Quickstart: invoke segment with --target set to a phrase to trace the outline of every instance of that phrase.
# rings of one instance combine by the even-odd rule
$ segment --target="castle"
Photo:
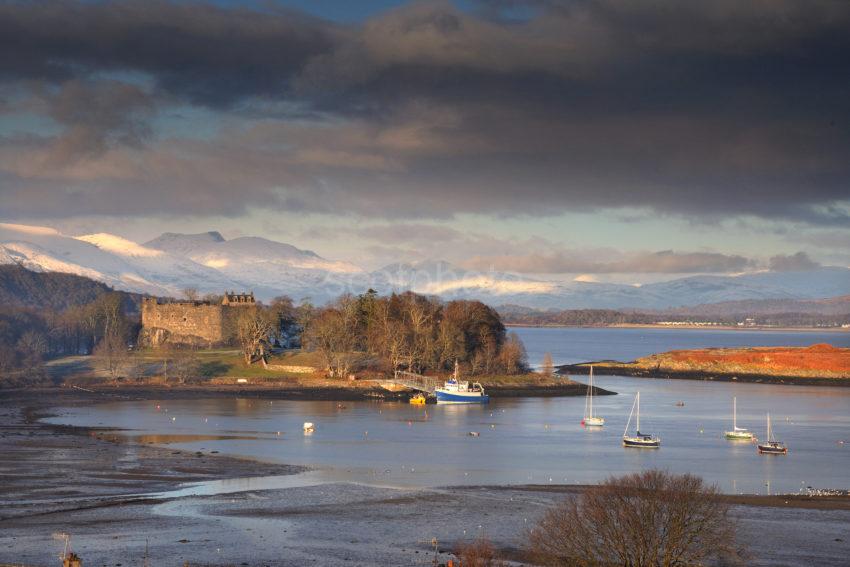
[[[156,347],[165,343],[201,347],[210,347],[224,345],[232,342],[235,332],[236,320],[243,309],[256,307],[256,302],[253,293],[240,293],[226,292],[220,302],[206,301],[184,301],[162,300],[155,298],[142,298],[141,317],[142,329],[139,341],[144,345]]]

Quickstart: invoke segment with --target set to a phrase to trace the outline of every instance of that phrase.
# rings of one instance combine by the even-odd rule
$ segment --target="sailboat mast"
[[[768,411],[767,416],[767,436],[768,444],[771,440],[771,428],[770,415]]]
[[[637,397],[636,397],[632,407],[630,411],[629,417],[625,428],[623,436],[626,437],[628,434],[629,427],[635,410],[635,406],[637,402]]]
[[[736,397],[733,397],[733,430],[737,429],[736,414]]]
[[[639,434],[640,428],[640,392],[637,393],[636,406],[637,410],[636,421],[636,430]]]
[[[593,367],[591,364],[590,369],[590,380],[589,385],[590,383],[589,404],[589,415],[592,419],[593,415]]]

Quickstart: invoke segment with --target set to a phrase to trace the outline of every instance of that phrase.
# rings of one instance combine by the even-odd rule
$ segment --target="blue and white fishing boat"
[[[442,388],[436,388],[435,393],[438,404],[461,403],[489,403],[489,397],[485,392],[483,386],[477,382],[460,381],[458,378],[458,365],[456,361],[454,376],[445,382]]]

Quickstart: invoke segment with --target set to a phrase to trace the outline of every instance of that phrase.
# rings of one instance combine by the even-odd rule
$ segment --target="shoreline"
[[[556,500],[588,489],[588,485],[531,485],[456,486],[404,489],[341,482],[281,489],[251,489],[200,496],[167,496],[187,483],[300,473],[311,469],[201,452],[187,452],[141,442],[121,434],[123,430],[55,425],[41,421],[61,407],[94,405],[110,398],[94,392],[43,390],[39,392],[15,392],[0,399],[0,467],[5,473],[0,495],[0,563],[37,565],[51,562],[61,547],[52,534],[71,533],[73,549],[89,564],[136,564],[144,554],[157,564],[199,563],[213,565],[252,564],[345,564],[357,566],[416,564],[433,557],[432,537],[439,540],[439,563],[446,563],[455,545],[485,532],[503,556],[523,562],[523,532]],[[808,564],[841,565],[846,545],[832,533],[844,533],[850,521],[850,495],[722,495],[746,533],[760,533],[778,517],[784,517],[790,527],[816,514],[824,533],[806,535]],[[760,564],[770,564],[801,545],[799,535],[792,531],[772,536],[771,540],[753,550]]]
[[[633,324],[585,325],[537,324],[505,323],[505,328],[516,328],[520,327],[531,328],[564,328],[587,329],[655,329],[682,330],[704,330],[737,331],[777,332],[850,333],[850,328],[834,327],[823,328],[813,327],[768,327],[764,326],[744,327],[725,325],[669,325]]]
[[[244,384],[222,385],[130,385],[100,384],[83,387],[68,385],[56,387],[20,388],[1,390],[4,394],[19,395],[60,393],[70,395],[110,397],[119,400],[185,399],[201,396],[210,397],[247,397],[313,401],[375,401],[406,402],[416,391],[407,389],[391,390],[384,388],[377,383],[366,385],[361,381],[350,386],[340,385],[282,385]],[[505,383],[485,384],[486,392],[494,397],[516,398],[531,397],[562,397],[585,396],[587,384],[570,381],[566,383]],[[616,393],[595,387],[597,395],[616,395]]]
[[[850,387],[850,378],[826,378],[745,373],[723,373],[704,371],[682,371],[629,367],[627,363],[607,361],[596,361],[574,364],[556,366],[556,373],[563,375],[588,375],[591,364],[595,375],[663,379],[725,382],[758,383],[778,385],[807,386]]]

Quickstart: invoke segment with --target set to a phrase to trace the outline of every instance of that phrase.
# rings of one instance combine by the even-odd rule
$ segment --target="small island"
[[[602,361],[560,366],[557,371],[561,374],[588,374],[591,364],[596,374],[642,377],[749,382],[800,385],[837,386],[850,387],[850,349],[837,347],[827,344],[816,344],[806,347],[779,347],[715,348],[671,351],[643,357],[631,362]]]

